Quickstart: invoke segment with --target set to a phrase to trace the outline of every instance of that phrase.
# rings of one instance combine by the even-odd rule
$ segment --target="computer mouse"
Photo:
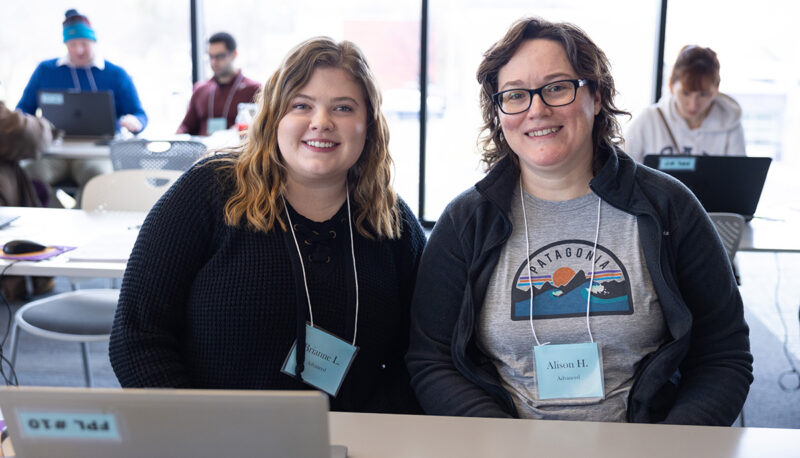
[[[18,255],[26,254],[41,251],[48,247],[32,241],[26,240],[13,240],[8,242],[4,245],[3,250],[5,254]]]

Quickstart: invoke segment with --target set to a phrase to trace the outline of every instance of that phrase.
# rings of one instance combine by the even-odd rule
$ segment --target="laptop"
[[[329,442],[328,399],[323,393],[316,391],[280,391],[70,388],[58,387],[0,387],[0,408],[7,424],[8,434],[17,456],[28,457],[58,456],[62,458],[115,457],[291,457],[328,458],[332,456],[346,457],[346,448],[341,446],[331,447]]]
[[[9,225],[14,221],[20,217],[18,216],[12,215],[8,215],[0,214],[0,229],[4,228]]]
[[[38,105],[42,111],[42,116],[52,122],[56,128],[65,131],[65,139],[111,139],[116,133],[116,116],[113,93],[112,91],[97,91],[39,90],[38,95]]]
[[[668,174],[683,182],[696,196],[707,212],[727,212],[741,214],[749,221],[755,213],[763,188],[772,159],[768,157],[722,156],[645,155],[644,164]]]

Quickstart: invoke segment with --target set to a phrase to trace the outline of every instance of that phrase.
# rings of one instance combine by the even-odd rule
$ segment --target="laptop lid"
[[[772,159],[768,157],[722,156],[687,156],[665,155],[645,155],[644,164],[668,174],[683,182],[696,196],[707,212],[727,212],[741,214],[750,220],[756,210]]]
[[[14,221],[20,217],[15,215],[10,215],[0,214],[0,229],[4,228],[9,225]]]
[[[318,391],[257,391],[69,388],[57,387],[0,387],[0,408],[7,424],[10,439],[18,457],[55,456],[64,458],[105,457],[146,457],[150,456],[195,457],[330,457],[327,396]]]
[[[101,91],[93,92],[87,91],[41,90],[38,93],[38,105],[42,111],[42,116],[50,121],[59,129],[64,130],[66,137],[113,137],[116,131],[116,118],[113,91]]]

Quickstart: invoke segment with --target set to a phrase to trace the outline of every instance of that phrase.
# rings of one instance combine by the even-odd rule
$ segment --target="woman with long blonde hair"
[[[241,146],[209,158],[188,171],[153,208],[142,227],[125,273],[110,345],[111,362],[122,386],[263,389],[320,389],[330,394],[332,410],[387,412],[413,412],[418,409],[402,358],[407,348],[410,295],[425,238],[417,219],[392,189],[388,129],[375,80],[360,50],[353,43],[320,37],[294,47],[257,97],[259,111]]]

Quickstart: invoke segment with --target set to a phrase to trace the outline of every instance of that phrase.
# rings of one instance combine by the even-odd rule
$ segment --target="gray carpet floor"
[[[796,367],[800,368],[800,326],[798,320],[798,307],[800,303],[800,282],[794,280],[800,276],[800,254],[741,253],[737,256],[742,282],[741,289],[745,304],[746,317],[751,329],[751,344],[755,360],[754,367],[755,379],[743,412],[745,426],[754,427],[800,428],[800,389],[786,391],[779,386],[779,377],[791,369],[783,350],[784,334],[788,336],[787,347]],[[21,385],[80,386],[84,383],[79,345],[39,338],[23,332],[20,337],[16,368],[19,381]],[[119,387],[108,360],[107,343],[91,343],[91,366],[96,387]],[[4,336],[9,314],[4,305],[0,304],[0,336]],[[58,278],[54,292],[69,291],[69,283],[64,278]],[[783,379],[786,385],[799,386],[798,374],[790,374]],[[82,287],[106,287],[105,280],[93,280],[82,283]],[[18,302],[11,305],[12,312],[17,310],[22,304]],[[779,292],[777,305],[775,298],[776,285]],[[787,327],[784,333],[783,322]]]

